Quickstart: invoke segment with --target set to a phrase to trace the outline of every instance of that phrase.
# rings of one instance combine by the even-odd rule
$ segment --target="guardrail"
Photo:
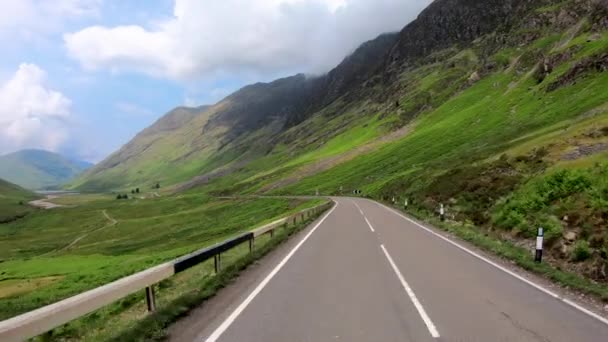
[[[313,215],[321,212],[332,206],[332,201],[312,208],[307,209],[270,223],[217,244],[207,247],[165,263],[117,280],[113,282],[63,300],[0,322],[0,341],[22,341],[48,332],[55,328],[103,307],[138,291],[145,289],[148,311],[155,311],[155,298],[154,285],[161,281],[210,259],[215,258],[215,273],[219,272],[221,268],[221,254],[236,246],[248,241],[250,252],[253,250],[255,238],[268,233],[272,236],[277,228],[293,223],[302,222]]]

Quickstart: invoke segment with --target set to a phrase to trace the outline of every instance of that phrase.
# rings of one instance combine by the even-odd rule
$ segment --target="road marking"
[[[367,224],[372,232],[376,232],[375,231],[373,227],[367,218],[367,217],[364,216],[364,218]]]
[[[608,319],[605,318],[591,311],[568,299],[563,297],[552,291],[547,289],[540,285],[506,268],[483,256],[459,244],[423,225],[398,212],[392,208],[384,206],[384,205],[374,201],[376,203],[381,207],[392,212],[397,215],[419,227],[431,234],[456,247],[478,259],[487,263],[523,282],[548,295],[570,306],[607,325],[608,325]]]
[[[375,230],[371,224],[362,210],[358,204],[353,200],[352,199],[353,204],[357,207],[359,211],[365,220],[367,224],[371,231],[371,232],[375,232]]]
[[[404,278],[402,274],[394,262],[392,258],[384,246],[385,245],[380,246],[389,262],[393,270],[397,276],[410,299],[416,308],[418,312],[428,329],[430,334],[434,338],[439,338],[440,336],[435,326],[422,305],[417,298],[414,292]]]
[[[338,201],[335,205],[327,214],[325,214],[322,218],[311,230],[282,260],[262,281],[249,295],[221,324],[206,340],[206,342],[215,342],[230,326],[243,311],[264,288],[270,281],[274,277],[296,252],[338,206]],[[200,341],[200,338],[196,339]]]
[[[350,201],[357,207],[357,208],[361,214],[361,215],[365,217],[365,215],[359,205],[353,200]]]

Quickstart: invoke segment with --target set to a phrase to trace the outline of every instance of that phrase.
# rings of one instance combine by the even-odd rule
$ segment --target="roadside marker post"
[[[442,204],[440,204],[440,212],[439,210],[440,216],[440,220],[443,221],[445,220],[445,212],[444,205]]]
[[[535,262],[539,263],[542,261],[543,245],[544,231],[543,227],[539,227],[537,232],[536,245]]]
[[[404,208],[407,208],[408,206],[408,199],[405,199],[404,202]]]

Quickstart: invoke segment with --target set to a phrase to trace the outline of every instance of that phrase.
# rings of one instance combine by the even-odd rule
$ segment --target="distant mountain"
[[[89,162],[70,159],[59,154],[42,150],[28,149],[1,156],[0,157],[0,177],[8,181],[16,184],[24,188],[36,190],[56,187],[60,186],[73,178],[92,166]]]

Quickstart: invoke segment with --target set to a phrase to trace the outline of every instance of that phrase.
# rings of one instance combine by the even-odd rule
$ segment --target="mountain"
[[[212,106],[174,110],[70,185],[75,189],[101,190],[151,186],[158,182],[168,191],[202,191],[211,195],[244,194],[342,194],[358,189],[375,198],[408,200],[410,210],[423,217],[432,217],[440,203],[448,207],[450,221],[476,226],[486,232],[523,245],[535,237],[537,227],[543,226],[549,255],[560,266],[607,282],[608,218],[606,199],[608,188],[608,0],[436,0],[398,33],[389,33],[365,43],[327,74],[317,77],[297,75],[270,82],[248,85]],[[577,253],[586,248],[589,261],[581,264]]]
[[[57,187],[65,183],[93,165],[84,161],[79,161],[70,159],[55,153],[42,150],[28,149],[1,156],[0,157],[0,177],[27,189],[43,189],[51,187]]]
[[[6,222],[14,220],[27,214],[31,209],[26,203],[39,197],[35,194],[14,184],[8,182],[0,178],[0,224]]]

